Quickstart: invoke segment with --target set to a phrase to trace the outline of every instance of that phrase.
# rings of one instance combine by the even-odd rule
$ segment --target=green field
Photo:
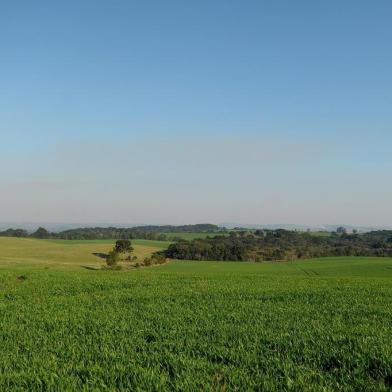
[[[166,233],[162,233],[170,240],[177,239],[175,238],[180,238],[186,240],[190,240],[209,237],[207,236],[213,237],[217,235],[228,235],[228,232],[170,232]]]
[[[392,258],[337,258],[285,263],[195,262],[171,262],[165,265],[126,271],[92,270],[84,267],[104,265],[93,253],[108,251],[113,241],[58,241],[0,238],[0,390],[54,390],[140,390],[217,391],[240,390],[289,391],[387,391],[392,389]],[[133,241],[136,253],[141,257],[166,246],[165,242]]]

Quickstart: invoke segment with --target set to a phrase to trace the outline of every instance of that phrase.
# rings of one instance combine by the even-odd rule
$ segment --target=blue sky
[[[388,1],[279,1],[66,1],[5,1],[0,2],[0,154],[2,164],[0,170],[0,221],[159,223],[226,222],[253,223],[295,223],[308,225],[342,223],[370,225],[392,224],[391,196],[392,98],[392,3]]]

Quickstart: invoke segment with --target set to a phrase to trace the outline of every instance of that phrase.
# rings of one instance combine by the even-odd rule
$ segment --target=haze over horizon
[[[174,224],[210,222],[277,223],[310,226],[341,223],[364,226],[390,226],[392,221],[390,172],[392,168],[392,26],[392,2],[384,0],[374,3],[358,1],[314,3],[310,2],[202,1],[190,4],[178,1],[137,3],[70,0],[66,3],[2,1],[0,5],[0,43],[2,58],[0,80],[0,158],[0,222],[100,222]]]
[[[102,228],[114,227],[119,228],[127,228],[153,226],[177,226],[201,224],[214,224],[222,228],[231,229],[240,227],[247,229],[276,229],[297,230],[304,231],[308,230],[317,231],[335,231],[342,226],[348,230],[352,230],[356,229],[360,232],[367,232],[375,230],[392,230],[392,225],[383,225],[379,226],[367,225],[353,225],[342,223],[310,225],[304,225],[292,223],[256,223],[234,222],[189,222],[173,224],[169,222],[160,223],[152,222],[88,222],[41,222],[37,221],[33,222],[13,221],[0,221],[0,231],[11,229],[19,229],[26,230],[31,233],[42,227],[51,232],[59,232],[74,229],[99,227]]]

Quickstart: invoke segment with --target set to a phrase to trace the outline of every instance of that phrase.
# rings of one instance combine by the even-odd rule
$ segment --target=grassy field
[[[82,266],[103,262],[91,254],[109,249],[113,242],[68,242],[7,239],[0,239],[0,390],[157,390],[193,391],[197,390],[332,391],[389,391],[392,387],[392,260],[385,258],[333,258],[289,263],[171,262],[167,265],[121,272],[87,269]],[[163,247],[166,243],[134,241],[136,252],[143,255]]]
[[[173,240],[174,239],[179,238],[187,240],[191,240],[195,239],[204,238],[209,237],[207,236],[213,237],[217,235],[228,235],[228,232],[188,232],[171,232],[169,233],[164,233],[169,240]]]
[[[85,241],[71,240],[40,240],[20,238],[10,238],[0,237],[0,269],[6,267],[19,268],[23,269],[25,266],[61,269],[74,269],[98,267],[103,266],[105,261],[93,254],[106,253],[112,248],[115,242],[114,240]],[[167,247],[170,242],[164,241],[133,240],[132,244],[135,249],[134,254],[141,260],[159,250]]]

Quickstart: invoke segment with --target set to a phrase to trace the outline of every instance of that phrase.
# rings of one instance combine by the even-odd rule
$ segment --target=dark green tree
[[[133,250],[133,248],[131,244],[131,241],[127,239],[119,239],[121,240],[117,240],[115,245],[114,250],[115,251],[118,253],[127,253],[125,252],[131,253]]]
[[[32,235],[32,237],[42,239],[50,238],[51,236],[49,232],[44,228],[43,227],[39,227]]]
[[[106,258],[106,262],[109,267],[113,267],[113,266],[117,265],[117,264],[119,260],[119,253],[114,250],[113,250],[109,252]]]

